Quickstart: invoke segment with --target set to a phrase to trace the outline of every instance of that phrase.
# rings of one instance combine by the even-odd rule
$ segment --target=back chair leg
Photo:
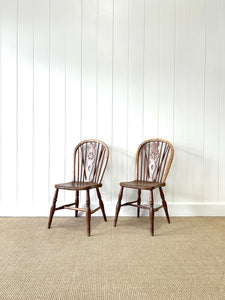
[[[50,229],[52,221],[52,220],[55,210],[56,203],[58,195],[58,189],[56,189],[53,200],[52,206],[51,206],[49,218],[48,223],[48,229]]]
[[[137,205],[140,205],[141,203],[141,191],[139,188],[138,192]],[[137,216],[139,219],[140,213],[140,207],[137,207]]]
[[[78,208],[79,206],[79,190],[76,190],[75,206],[75,208]],[[75,217],[78,217],[78,212],[79,211],[75,210]]]
[[[164,194],[162,188],[161,187],[159,188],[161,199],[162,199],[162,203],[167,219],[168,223],[170,223],[170,218],[168,212],[167,204],[165,200]]]
[[[101,194],[98,188],[96,188],[97,195],[99,200],[99,204],[103,215],[105,221],[107,221],[107,220],[106,216],[103,202],[101,196]]]
[[[153,192],[154,191],[150,190],[150,209],[149,213],[150,219],[150,225],[151,235],[154,236],[154,203]]]
[[[90,203],[90,199],[89,190],[86,190],[86,214],[87,230],[87,235],[90,236],[91,228],[90,224],[91,214]]]
[[[119,195],[118,200],[116,207],[116,211],[114,221],[114,227],[116,227],[118,216],[120,210],[122,197],[123,195],[123,187],[121,187]]]

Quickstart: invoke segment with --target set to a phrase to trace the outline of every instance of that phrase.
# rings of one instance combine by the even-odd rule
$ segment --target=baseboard
[[[210,203],[204,204],[183,204],[171,203],[173,204],[168,204],[168,206],[169,212],[171,216],[188,216],[192,217],[197,216],[225,216],[225,203],[215,204],[208,204]]]
[[[225,203],[217,204],[186,204],[168,203],[168,208],[169,214],[171,217],[188,216],[186,217],[203,216],[225,216]],[[136,209],[132,207],[122,207],[120,211],[120,216],[136,216]],[[157,213],[156,211],[156,216],[164,216],[165,214],[163,209],[160,209]],[[108,210],[108,215],[110,216],[114,216],[115,212],[115,206],[114,209]],[[148,216],[148,211],[142,209],[141,211],[141,215],[144,216]]]
[[[215,204],[209,204],[211,203],[203,204],[201,203],[197,204],[193,204],[168,203],[169,214],[171,217],[176,216],[176,217],[183,216],[181,217],[210,216],[225,216],[225,203]],[[19,208],[12,210],[12,208],[0,207],[0,216],[3,217],[48,217],[49,213],[50,205],[48,207],[47,205],[44,207],[29,207],[25,209]],[[136,216],[136,209],[133,207],[122,207],[120,211],[120,216]],[[115,213],[115,205],[111,204],[105,204],[106,215],[109,217],[113,217]],[[60,216],[60,217],[65,216],[74,216],[74,212],[67,210],[61,210],[55,212],[55,217]],[[163,209],[160,209],[156,214],[156,216],[165,216]],[[141,216],[148,216],[148,211],[141,209]],[[93,216],[101,216],[101,211],[97,211]]]

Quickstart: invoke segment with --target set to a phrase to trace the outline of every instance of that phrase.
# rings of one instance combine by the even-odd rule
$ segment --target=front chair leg
[[[79,206],[79,190],[76,190],[75,206],[75,208],[78,208]],[[75,217],[78,217],[78,212],[79,211],[75,210]]]
[[[91,214],[90,203],[90,199],[89,190],[86,190],[86,214],[87,230],[87,235],[90,236],[91,228],[90,224]]]
[[[141,191],[139,188],[138,192],[137,205],[140,205],[141,203]],[[140,213],[140,207],[137,207],[137,216],[139,219]]]
[[[160,187],[159,189],[161,198],[162,200],[163,207],[167,218],[168,223],[170,223],[170,219],[168,211],[167,204],[165,200],[164,194],[162,188]]]
[[[123,195],[123,187],[121,187],[119,195],[118,200],[116,207],[116,211],[114,221],[114,227],[116,227],[118,216],[120,210],[122,197]]]
[[[99,200],[99,204],[103,215],[105,221],[107,221],[107,220],[106,216],[103,202],[101,196],[101,192],[100,194],[99,188],[96,188],[97,195]]]
[[[154,191],[150,190],[150,213],[149,211],[150,219],[150,225],[151,235],[154,236],[154,203],[153,192]]]
[[[52,221],[52,220],[55,210],[56,203],[58,195],[58,189],[56,189],[53,200],[52,206],[51,206],[49,218],[48,223],[48,229],[50,229]]]

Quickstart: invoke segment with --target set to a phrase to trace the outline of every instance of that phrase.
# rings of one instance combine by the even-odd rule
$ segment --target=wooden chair
[[[116,208],[114,223],[115,227],[117,223],[118,216],[121,206],[128,206],[126,205],[137,207],[137,218],[140,214],[140,208],[147,209],[149,210],[150,222],[150,226],[152,237],[154,234],[154,213],[163,207],[169,224],[170,222],[167,206],[162,188],[162,187],[166,185],[165,181],[167,177],[173,158],[174,154],[174,150],[172,144],[165,140],[159,139],[150,139],[145,141],[138,147],[136,155],[136,180],[128,182],[121,182],[120,185],[121,187]],[[124,188],[138,189],[138,195],[136,201],[128,202],[121,204],[123,193]],[[162,205],[154,209],[153,189],[159,188],[160,195],[162,200]],[[150,197],[149,206],[143,205],[141,203],[141,190],[150,190]]]
[[[75,210],[75,217],[79,216],[78,215],[78,211],[82,211],[86,213],[87,230],[87,234],[89,237],[91,231],[90,226],[91,214],[95,213],[97,210],[101,209],[105,222],[107,219],[105,213],[104,206],[99,188],[103,186],[101,182],[107,165],[108,160],[109,152],[108,148],[106,144],[100,141],[96,140],[86,140],[79,143],[76,147],[74,151],[74,168],[73,181],[68,183],[56,184],[55,187],[55,192],[52,205],[50,210],[50,214],[48,224],[48,228],[51,228],[52,219],[55,211],[62,209],[70,209]],[[65,190],[71,190],[75,191],[75,202],[73,203],[63,205],[59,207],[56,207],[56,203],[58,195],[58,192],[60,189]],[[91,211],[90,204],[90,195],[89,191],[92,189],[96,189],[97,194],[99,202],[99,207]],[[86,208],[79,208],[79,192],[85,190],[86,192]]]

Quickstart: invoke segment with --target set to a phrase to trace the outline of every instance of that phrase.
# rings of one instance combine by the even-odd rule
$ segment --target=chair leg
[[[58,195],[58,189],[56,189],[53,200],[52,206],[51,206],[49,218],[48,223],[48,229],[50,229],[52,221],[52,220],[55,210],[56,203]]]
[[[139,188],[138,192],[137,205],[140,205],[141,203],[141,191]],[[137,216],[139,219],[140,213],[140,207],[138,207],[137,210]]]
[[[119,195],[118,200],[116,207],[116,211],[114,221],[114,227],[116,227],[118,216],[120,210],[122,197],[123,195],[123,187],[121,187]]]
[[[76,190],[75,206],[75,208],[78,208],[79,206],[79,190]],[[78,217],[78,212],[79,211],[75,210],[75,217]]]
[[[150,219],[150,225],[151,235],[154,236],[154,203],[153,192],[154,191],[150,190],[150,213],[149,211]]]
[[[99,188],[96,188],[97,195],[99,200],[99,204],[103,215],[105,221],[107,221],[107,220],[106,216],[103,202],[101,196],[101,192],[100,194]]]
[[[162,188],[161,187],[159,188],[161,199],[162,199],[162,203],[167,219],[168,223],[170,223],[170,219],[169,215],[166,201],[164,195]]]
[[[91,217],[90,202],[90,197],[89,190],[86,190],[86,214],[87,230],[87,235],[90,236],[91,229],[90,222]]]

